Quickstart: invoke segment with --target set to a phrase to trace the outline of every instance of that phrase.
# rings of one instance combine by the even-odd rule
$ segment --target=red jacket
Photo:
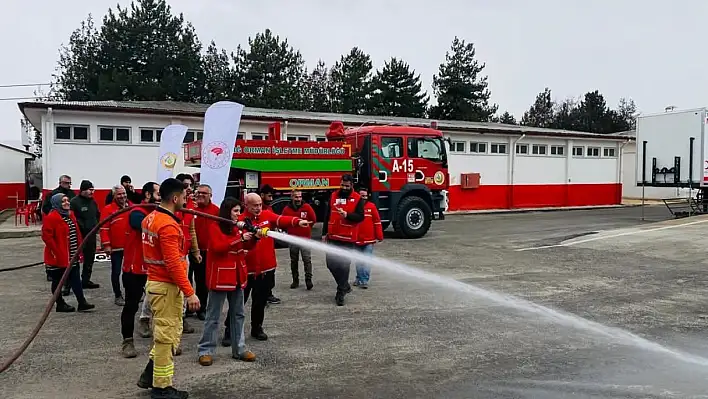
[[[355,243],[357,239],[357,233],[358,223],[352,222],[342,217],[336,210],[337,207],[342,209],[348,213],[354,213],[361,197],[358,193],[352,191],[347,198],[339,198],[339,190],[332,193],[330,200],[330,211],[327,230],[327,239],[330,240],[351,243]]]
[[[234,227],[231,234],[227,235],[223,233],[218,222],[210,224],[210,241],[208,252],[206,267],[206,285],[209,290],[218,291],[231,291],[235,290],[239,287],[244,288],[247,282],[248,274],[246,264],[241,231]]]
[[[194,218],[194,215],[188,213],[176,212],[176,216],[181,220],[181,225],[185,237],[185,241],[186,253],[189,253],[189,249],[191,248],[191,240],[192,238],[190,228],[191,223]],[[196,206],[193,200],[187,199],[186,203],[185,208],[194,210]]]
[[[147,265],[144,264],[142,245],[142,228],[136,229],[129,224],[129,229],[126,241],[122,268],[123,272],[143,275],[147,274]],[[129,212],[128,220],[134,211],[141,213],[143,218],[148,215],[149,211],[144,208],[137,208]]]
[[[62,268],[68,268],[70,259],[70,241],[69,236],[70,232],[69,225],[56,210],[52,210],[43,220],[41,233],[42,239],[45,244],[44,253],[44,265]],[[72,211],[70,217],[74,224],[77,236],[77,244],[81,244],[82,238],[81,233],[76,219]],[[80,261],[83,256],[80,255]]]
[[[101,243],[102,247],[110,246],[113,251],[124,249],[130,229],[128,212],[126,212],[112,219],[108,224],[101,227],[100,232]],[[113,214],[120,210],[119,206],[114,202],[104,207],[101,213],[101,222]],[[132,205],[129,201],[127,206]]]
[[[358,235],[356,244],[361,246],[375,243],[383,240],[383,231],[380,216],[374,202],[367,201],[364,207],[364,219],[358,226],[357,231]]]
[[[201,217],[195,216],[195,230],[196,232],[198,245],[201,250],[207,250],[209,246],[210,225],[216,222],[213,220]],[[219,216],[219,207],[213,203],[211,203],[204,207],[196,206],[195,210],[215,216]]]
[[[316,221],[316,215],[314,210],[308,203],[303,203],[299,208],[295,209],[294,204],[290,203],[283,209],[282,214],[283,216],[296,217],[312,222],[314,224]],[[300,237],[311,238],[312,230],[312,224],[305,227],[302,227],[298,225],[287,229],[288,234]]]
[[[244,244],[244,248],[248,251],[245,258],[249,274],[259,275],[268,271],[274,270],[277,266],[277,261],[275,251],[275,244],[273,238],[265,236],[257,240],[255,238]],[[255,227],[261,228],[266,227],[271,229],[276,228],[286,229],[294,226],[299,222],[299,218],[278,215],[269,210],[262,210],[260,215],[256,216],[247,211],[240,215],[239,220],[244,221],[249,218]]]

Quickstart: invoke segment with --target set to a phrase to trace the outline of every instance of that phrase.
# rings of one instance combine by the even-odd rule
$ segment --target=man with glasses
[[[208,291],[206,284],[206,265],[207,249],[209,244],[210,232],[210,228],[212,220],[195,216],[195,229],[199,251],[198,256],[190,254],[189,258],[190,268],[193,269],[195,290],[202,306],[197,313],[197,317],[201,320],[205,320],[205,312],[207,303]],[[208,214],[218,216],[220,208],[212,202],[212,190],[210,186],[206,184],[201,184],[197,187],[196,194],[196,210]]]
[[[67,196],[71,200],[76,196],[75,192],[71,189],[72,181],[71,177],[67,175],[61,175],[59,179],[59,186],[53,190],[46,196],[42,205],[42,211],[46,216],[52,209],[50,199],[56,194],[61,193]]]

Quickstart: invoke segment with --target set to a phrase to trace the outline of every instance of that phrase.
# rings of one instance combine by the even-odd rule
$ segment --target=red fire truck
[[[267,183],[277,191],[272,206],[279,213],[290,199],[292,189],[302,190],[305,200],[313,206],[320,221],[323,217],[332,191],[338,189],[342,173],[352,173],[357,184],[370,189],[372,202],[378,207],[385,229],[391,224],[400,235],[407,238],[418,238],[426,235],[433,219],[442,219],[445,203],[444,192],[449,185],[447,156],[442,132],[433,128],[401,126],[367,126],[345,129],[342,122],[332,122],[326,134],[327,142],[280,141],[280,123],[270,124],[268,140],[236,140],[226,195],[241,197],[247,192],[255,191]],[[185,158],[187,166],[201,166],[201,141],[185,145]]]

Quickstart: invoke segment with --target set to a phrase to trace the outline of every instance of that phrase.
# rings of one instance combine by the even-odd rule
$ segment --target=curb
[[[41,236],[41,230],[19,230],[15,231],[0,231],[0,239],[26,238],[27,237],[37,237]]]
[[[608,209],[630,208],[637,207],[641,207],[641,204],[623,204],[621,205],[591,206],[563,207],[530,208],[508,209],[484,210],[458,211],[446,212],[445,215],[468,215],[491,214],[516,214],[538,212],[559,212],[568,211],[585,210]]]

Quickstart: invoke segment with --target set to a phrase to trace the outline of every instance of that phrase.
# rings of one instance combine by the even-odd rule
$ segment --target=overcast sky
[[[182,12],[194,25],[203,44],[215,39],[219,46],[231,50],[257,32],[270,28],[300,50],[311,68],[321,58],[329,65],[356,45],[371,55],[376,68],[392,55],[404,59],[420,73],[427,89],[455,35],[475,43],[479,60],[485,62],[493,101],[519,118],[545,86],[550,87],[557,99],[578,96],[590,90],[599,89],[613,107],[621,97],[632,97],[642,112],[658,112],[668,105],[686,108],[706,106],[705,94],[708,90],[708,54],[705,37],[708,0],[643,1],[635,0],[436,0],[361,0],[357,1],[333,0],[170,0],[174,12]],[[0,41],[4,59],[0,66],[0,85],[50,82],[56,63],[59,47],[90,13],[100,20],[110,6],[130,4],[125,0],[5,0],[0,18]],[[15,101],[0,101],[0,140],[19,139],[19,112]],[[33,88],[1,88],[0,98],[33,96]]]

